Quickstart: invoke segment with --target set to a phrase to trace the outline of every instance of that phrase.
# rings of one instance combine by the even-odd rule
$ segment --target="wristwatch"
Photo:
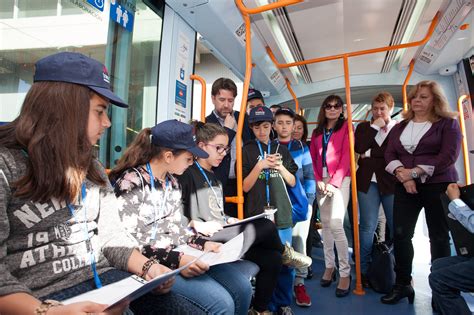
[[[418,172],[416,170],[412,170],[411,172],[411,176],[413,179],[417,179],[419,176]]]

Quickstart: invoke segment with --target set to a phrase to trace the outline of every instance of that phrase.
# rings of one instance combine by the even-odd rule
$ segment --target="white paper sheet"
[[[242,224],[246,222],[252,221],[255,220],[262,218],[265,218],[266,216],[275,214],[277,211],[277,209],[272,209],[274,210],[265,210],[265,212],[260,214],[243,219],[235,223],[229,224],[223,226],[224,228]]]
[[[181,267],[148,281],[145,280],[135,275],[133,275],[122,280],[85,293],[66,300],[62,301],[63,304],[69,304],[84,301],[90,301],[109,305],[107,310],[112,308],[114,306],[122,303],[127,304],[134,300],[151,291],[169,279],[173,277],[193,263],[200,257],[198,255],[196,259]]]
[[[187,245],[182,245],[175,249],[176,251],[180,251],[187,255],[197,257],[201,257],[198,259],[206,263],[210,266],[226,263],[233,262],[239,260],[241,256],[243,247],[243,239],[244,241],[243,233],[241,233],[221,246],[219,253],[210,252],[206,252],[203,256],[202,254],[203,252]]]

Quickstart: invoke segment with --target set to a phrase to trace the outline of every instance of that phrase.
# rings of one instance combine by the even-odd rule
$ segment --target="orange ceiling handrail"
[[[288,89],[294,100],[295,104],[295,113],[299,114],[299,102],[291,86],[291,84],[287,77],[286,79],[285,77],[286,84]]]
[[[465,174],[465,181],[466,185],[470,185],[471,183],[470,170],[467,141],[465,123],[464,116],[464,112],[462,103],[470,96],[466,95],[461,95],[458,100],[458,107],[460,127],[462,136],[462,146],[463,158]]]
[[[201,121],[205,123],[205,119],[206,115],[205,116],[206,108],[206,83],[204,79],[201,76],[194,74],[193,73],[190,77],[191,80],[197,80],[200,82],[202,90],[201,95]]]
[[[437,12],[431,23],[428,31],[426,35],[422,40],[408,43],[395,45],[376,48],[335,55],[323,57],[316,58],[290,63],[283,64],[278,62],[272,51],[270,47],[266,47],[267,52],[274,63],[278,68],[287,68],[291,67],[304,65],[326,61],[341,59],[345,57],[351,57],[393,50],[401,49],[419,46],[424,44],[429,41],[434,31],[440,16],[440,12]]]
[[[412,59],[409,65],[409,69],[405,80],[402,87],[403,99],[403,110],[407,112],[408,106],[407,93],[406,88],[410,79],[411,76],[414,69],[415,60],[413,59]]]
[[[248,8],[243,4],[242,0],[235,0],[236,4],[239,10],[241,11],[242,15],[249,15],[256,14],[282,7],[303,2],[305,0],[282,0],[262,6],[254,8]]]

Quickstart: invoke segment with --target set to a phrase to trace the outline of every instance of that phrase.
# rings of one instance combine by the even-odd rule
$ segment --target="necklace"
[[[417,145],[420,139],[419,138],[417,142],[416,140],[421,133],[423,132],[429,121],[424,122],[420,130],[413,136],[413,134],[415,126],[415,122],[411,121],[412,125],[410,136],[410,143],[407,149],[408,149],[409,152],[413,152],[416,148]],[[416,141],[417,143],[415,143]]]

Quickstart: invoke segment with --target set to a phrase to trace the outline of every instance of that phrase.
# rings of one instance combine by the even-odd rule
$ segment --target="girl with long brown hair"
[[[117,210],[118,205],[103,168],[93,155],[93,147],[110,123],[107,112],[109,102],[122,107],[128,106],[110,90],[106,69],[102,64],[81,54],[64,52],[46,57],[37,62],[34,82],[26,96],[19,117],[12,122],[0,127],[0,314],[38,314],[101,313],[108,306],[87,301],[65,305],[50,299],[63,300],[130,276],[128,272],[140,274],[146,281],[170,270],[164,266],[148,259],[135,249],[136,245],[121,226]],[[159,296],[146,295],[140,304],[132,303],[131,307],[135,312],[164,313],[172,311],[167,306],[179,306],[182,311],[201,311],[177,295]],[[173,279],[159,287],[156,293],[166,293],[171,289]],[[142,309],[143,300],[150,309]]]

